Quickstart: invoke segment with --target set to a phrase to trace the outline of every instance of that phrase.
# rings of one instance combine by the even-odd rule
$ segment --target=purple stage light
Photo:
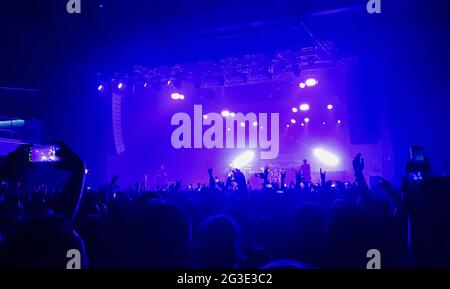
[[[333,105],[332,104],[328,104],[327,107],[328,110],[332,110],[333,109]]]
[[[310,122],[310,118],[306,117],[305,116],[304,121],[305,123],[309,123]]]
[[[290,120],[292,124],[295,124],[296,122],[296,120],[294,119],[292,119]]]
[[[256,122],[255,120],[252,124],[253,126],[257,126],[258,124],[257,120]]]
[[[308,111],[310,108],[309,104],[305,103],[303,104],[301,104],[299,108],[300,108],[301,111]]]
[[[122,89],[124,86],[124,85],[121,81],[117,86],[118,89]]]
[[[144,86],[145,89],[148,85],[148,83],[146,81],[143,86]]]
[[[302,89],[306,87],[305,83],[301,82],[299,85],[300,88]]]
[[[233,112],[232,111],[229,115],[232,117],[235,117],[235,113]]]
[[[205,115],[203,115],[203,119],[206,119],[204,120],[208,119],[208,117],[205,113]]]
[[[292,110],[292,112],[297,113],[298,111],[299,110],[295,107],[293,107]]]
[[[285,126],[288,128],[291,126],[288,124]]]
[[[302,122],[301,125],[303,127],[306,125]]]
[[[337,123],[340,124],[341,122],[341,120],[338,120]]]
[[[326,125],[326,124],[325,120],[322,124],[322,125]]]
[[[318,81],[314,78],[308,78],[307,80],[306,78],[305,85],[308,87],[312,87],[317,85],[318,83]]]
[[[223,110],[221,113],[221,114],[223,117],[227,117],[230,116],[230,112],[227,110]]]
[[[104,90],[104,86],[100,84],[100,86],[99,84],[97,88],[98,90],[99,91],[103,91]]]
[[[245,122],[242,122],[240,123],[241,127],[245,127]]]

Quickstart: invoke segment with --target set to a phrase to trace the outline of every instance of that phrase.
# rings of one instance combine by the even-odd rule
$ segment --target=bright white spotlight
[[[233,112],[232,111],[229,115],[232,117],[235,117],[235,113]]]
[[[290,120],[292,124],[295,124],[296,122],[296,120],[294,119],[292,119]]]
[[[224,117],[228,117],[230,114],[231,113],[227,110],[225,110],[221,112],[221,115]]]
[[[253,151],[246,151],[233,160],[232,165],[233,167],[241,169],[250,164],[250,163],[254,158],[255,155]]]
[[[332,110],[333,109],[333,105],[332,104],[328,104],[327,107],[328,110]]]
[[[309,123],[310,122],[310,118],[306,117],[305,116],[304,121],[305,123]]]
[[[310,108],[309,104],[305,103],[303,104],[301,104],[299,108],[300,108],[301,111],[308,111]]]
[[[253,126],[257,126],[258,124],[257,120],[256,122],[255,120],[252,124]]]
[[[295,107],[293,107],[292,110],[292,112],[297,113],[298,111],[299,110]]]
[[[306,125],[302,122],[301,125],[303,127]]]
[[[241,127],[245,127],[245,122],[242,122],[240,123]]]
[[[288,124],[285,126],[288,128],[291,126]]]
[[[303,89],[304,88],[306,87],[305,83],[301,82],[299,85],[299,87]]]
[[[171,94],[171,98],[174,100],[182,100],[184,99],[184,95],[177,92],[175,92]]]
[[[307,80],[306,78],[305,85],[308,87],[312,87],[317,85],[318,83],[318,81],[314,78],[308,78]]]
[[[206,119],[204,120],[208,119],[208,117],[205,113],[205,115],[203,115],[203,119]]]
[[[124,85],[122,82],[120,82],[117,87],[119,88],[117,89],[121,89],[125,86]]]
[[[330,152],[324,149],[320,148],[315,148],[313,152],[314,156],[322,163],[325,165],[332,167],[334,167],[338,165],[339,164],[339,160],[337,156]]]
[[[340,124],[341,122],[341,120],[338,120],[337,123]]]

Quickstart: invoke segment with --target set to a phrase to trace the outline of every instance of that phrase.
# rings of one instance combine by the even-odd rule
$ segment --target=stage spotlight
[[[310,108],[309,104],[305,103],[306,104],[301,104],[299,108],[300,108],[301,111],[308,111]]]
[[[288,128],[291,126],[288,124],[285,126]]]
[[[203,119],[206,119],[204,120],[208,119],[208,117],[205,113],[205,115],[203,115]]]
[[[326,125],[326,124],[325,120],[322,124],[322,125]]]
[[[297,113],[298,111],[299,110],[295,107],[293,107],[292,110],[292,112]]]
[[[257,126],[258,124],[257,120],[256,122],[255,120],[252,124],[253,126]]]
[[[117,86],[118,89],[122,89],[124,86],[124,85],[121,81]]]
[[[328,104],[327,107],[328,110],[332,110],[333,109],[333,105],[332,104]]]
[[[147,88],[148,84],[146,81],[143,86],[145,87],[143,88]]]
[[[301,82],[299,85],[300,88],[302,89],[306,87],[305,83]]]
[[[338,120],[337,123],[340,124],[341,122],[341,120]]]
[[[99,84],[97,88],[98,90],[99,91],[103,91],[104,90],[104,86],[100,84],[100,86]]]
[[[250,163],[254,158],[255,155],[253,151],[246,151],[233,160],[232,165],[235,168],[241,169],[250,164]]]
[[[306,78],[305,85],[308,87],[312,87],[317,85],[318,83],[318,81],[314,78],[308,78],[307,80]]]
[[[337,156],[330,152],[324,149],[320,148],[315,148],[313,152],[314,156],[322,163],[325,165],[333,167],[337,166],[339,164],[339,160]]]
[[[224,117],[228,117],[230,114],[231,113],[227,110],[225,110],[221,112],[221,115]]]
[[[171,94],[171,98],[174,100],[183,100],[185,98],[184,95],[177,92],[175,92]]]
[[[304,121],[305,123],[309,123],[310,122],[310,118],[306,117],[305,116]]]
[[[230,115],[231,117],[235,117],[235,113],[233,112],[231,112]]]
[[[295,124],[296,122],[296,120],[294,119],[292,119],[290,120],[292,124]]]
[[[303,127],[306,125],[302,122],[301,125]]]
[[[245,127],[245,122],[242,122],[240,123],[241,127]]]

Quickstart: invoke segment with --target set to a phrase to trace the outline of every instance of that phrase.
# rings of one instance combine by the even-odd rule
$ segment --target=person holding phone
[[[85,253],[84,242],[73,228],[73,223],[81,201],[85,175],[85,164],[79,156],[63,143],[57,143],[51,146],[20,145],[13,153],[8,155],[3,167],[2,181],[7,183],[7,187],[11,194],[24,193],[24,176],[27,171],[50,164],[53,169],[68,171],[69,178],[62,191],[58,193],[50,200],[46,201],[47,210],[26,210],[22,207],[9,208],[9,212],[13,213],[10,226],[5,225],[8,229],[1,233],[4,243],[1,249],[0,267],[15,268],[44,268],[65,269],[67,264],[67,254],[70,250],[77,249],[81,256],[82,268],[88,268],[88,261]]]

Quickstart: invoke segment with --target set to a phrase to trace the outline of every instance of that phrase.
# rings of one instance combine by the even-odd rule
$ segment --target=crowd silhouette
[[[243,173],[237,168],[222,181],[215,176],[213,168],[207,168],[204,173],[209,175],[209,184],[185,187],[179,181],[162,190],[148,191],[135,189],[117,190],[118,177],[114,177],[108,186],[93,190],[84,189],[84,162],[65,144],[60,144],[61,149],[58,153],[62,160],[51,167],[68,172],[68,179],[63,185],[37,186],[30,184],[30,171],[49,169],[26,161],[26,146],[21,146],[8,156],[1,168],[0,215],[0,266],[4,268],[66,268],[68,250],[75,249],[81,251],[82,268],[132,268],[265,269],[365,268],[368,260],[366,254],[371,249],[376,249],[381,253],[381,268],[450,268],[450,180],[446,177],[432,175],[428,160],[423,164],[407,163],[406,170],[419,169],[423,172],[423,179],[414,182],[406,177],[398,191],[388,181],[381,178],[378,186],[369,188],[364,175],[364,161],[360,153],[353,160],[355,181],[350,183],[328,180],[325,171],[320,170],[320,183],[313,183],[298,172],[294,185],[286,186],[286,173],[281,173],[280,182],[272,183],[268,180],[268,169],[261,173],[261,188],[250,188]],[[310,171],[309,165],[304,165],[303,170]]]

